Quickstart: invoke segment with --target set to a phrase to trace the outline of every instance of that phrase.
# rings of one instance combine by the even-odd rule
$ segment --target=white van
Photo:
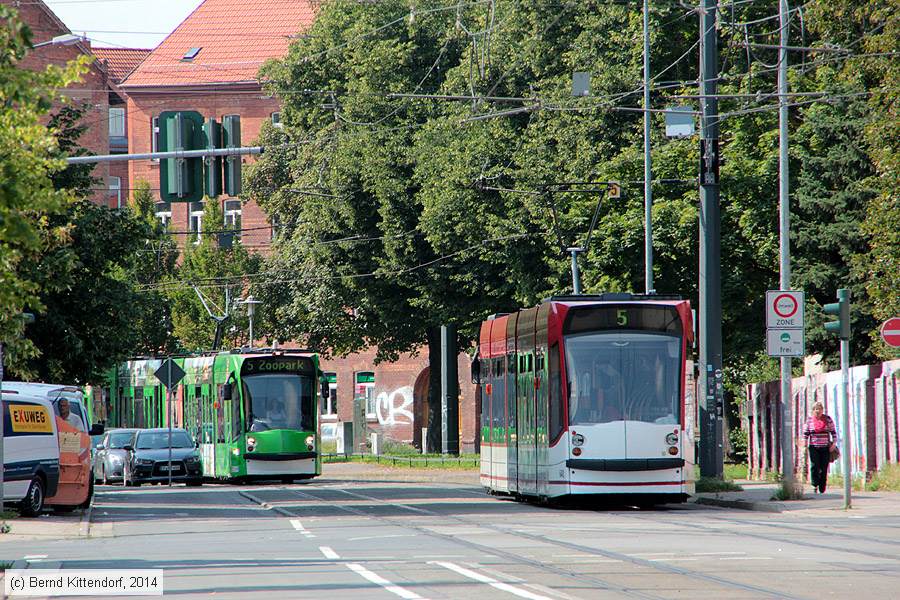
[[[3,423],[3,455],[4,471],[3,492],[4,502],[18,502],[21,513],[26,516],[37,516],[43,509],[46,498],[57,494],[60,472],[60,453],[57,424],[52,403],[45,398],[4,389],[0,406]]]
[[[88,413],[84,405],[84,398],[81,388],[71,385],[8,381],[4,381],[1,389],[40,397],[53,402],[56,414],[60,414],[56,404],[63,398],[67,399],[69,403],[71,414],[77,416],[70,421],[73,425],[77,419],[80,423],[80,429],[93,435],[97,435],[103,431],[96,433],[91,432],[92,427]]]

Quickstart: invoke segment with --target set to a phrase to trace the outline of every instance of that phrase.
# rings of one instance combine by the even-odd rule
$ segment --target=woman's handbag
[[[834,462],[841,456],[840,451],[836,445],[832,444],[829,451],[829,462]]]

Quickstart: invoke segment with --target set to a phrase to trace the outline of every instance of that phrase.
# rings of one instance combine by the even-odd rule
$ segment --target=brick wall
[[[279,104],[275,99],[267,97],[258,89],[193,90],[181,88],[147,90],[129,89],[126,83],[125,90],[128,95],[127,106],[127,134],[130,153],[144,153],[152,151],[152,119],[164,111],[177,110],[191,110],[199,112],[206,118],[213,117],[220,121],[224,115],[240,115],[242,144],[246,146],[255,144],[263,123],[269,121],[272,113],[279,110]],[[246,230],[241,241],[248,249],[264,252],[268,249],[271,238],[271,231],[266,215],[255,202],[251,201],[242,206],[242,228]],[[140,160],[128,162],[128,176],[129,188],[133,190],[137,181],[147,180],[154,191],[154,195],[158,198],[159,178],[159,161]],[[189,219],[187,203],[173,203],[171,231],[184,232],[189,230]],[[177,238],[182,245],[189,236],[180,234]],[[245,165],[253,161],[253,157],[241,157]],[[229,198],[222,196],[219,200],[223,202]]]
[[[374,365],[375,348],[343,358],[336,358],[322,361],[321,367],[323,371],[337,373],[337,415],[323,415],[322,422],[352,421],[353,400],[358,392],[354,377],[360,372],[374,372],[375,380],[371,393],[375,401],[375,412],[366,418],[369,431],[383,434],[386,439],[413,444],[421,448],[421,429],[427,426],[427,399],[429,387],[429,364],[426,347],[422,347],[417,356],[403,355],[398,361]],[[471,384],[469,374],[470,362],[467,354],[461,353],[458,357],[460,392],[459,419],[461,451],[474,452],[477,426],[475,398],[475,386]]]
[[[108,125],[109,90],[106,72],[99,65],[93,64],[80,82],[73,83],[62,92],[75,104],[87,103],[90,107],[81,121],[88,128],[77,142],[93,154],[107,154],[109,148]],[[47,13],[38,3],[18,3],[11,0],[0,0],[4,4],[18,9],[20,17],[32,30],[32,42],[37,44],[70,32]],[[30,51],[19,64],[22,68],[42,72],[48,65],[64,66],[67,62],[85,54],[88,46],[46,46]],[[98,163],[92,174],[101,181],[91,199],[99,204],[108,205],[106,188],[110,172],[108,163]],[[62,102],[55,102],[49,114],[56,113],[62,106]]]

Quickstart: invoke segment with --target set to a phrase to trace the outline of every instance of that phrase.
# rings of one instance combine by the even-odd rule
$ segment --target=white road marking
[[[651,558],[646,560],[653,562],[672,562],[679,561],[677,562],[690,561],[699,561],[699,558],[681,557],[667,557],[665,558]]]
[[[397,534],[393,535],[370,536],[349,538],[348,541],[370,540],[373,539],[399,538],[410,537],[417,537],[419,534]]]
[[[389,581],[360,565],[356,563],[348,563],[347,567],[371,582],[381,586],[388,591],[407,600],[422,600],[422,597],[414,592],[393,584]]]
[[[28,560],[43,559],[48,557],[48,555],[27,555],[23,557],[24,560]]]
[[[728,561],[735,560],[773,560],[773,557],[752,557],[746,556],[748,557],[722,557],[717,560],[730,560]]]
[[[452,563],[437,561],[430,561],[429,564],[434,564],[453,571],[466,577],[482,583],[486,583],[497,589],[531,600],[554,600],[547,596],[536,594],[526,590],[521,589],[505,583],[500,582],[494,579]]]
[[[323,547],[319,547],[319,549],[327,559],[339,559],[339,556],[334,550],[329,547],[321,546]]]
[[[738,551],[730,552],[727,551],[723,552],[699,552],[691,553],[692,556],[708,556],[729,555],[744,555],[747,553]]]
[[[316,536],[307,530],[305,528],[302,524],[300,520],[292,519],[290,521],[293,527],[307,538],[312,538]]]

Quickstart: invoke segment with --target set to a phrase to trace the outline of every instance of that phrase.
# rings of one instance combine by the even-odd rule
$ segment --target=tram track
[[[778,536],[752,532],[741,532],[742,536],[773,542],[796,545],[804,547],[845,553],[891,561],[900,561],[897,553],[892,554],[879,552],[850,549],[844,546],[824,544],[805,540],[794,537]],[[711,533],[721,533],[721,529],[694,523],[687,523],[683,522],[678,522],[678,526]],[[647,522],[658,523],[662,522],[649,516],[623,513],[622,516]],[[719,521],[750,525],[759,525],[762,523],[751,521],[718,517],[712,517]],[[815,532],[795,526],[791,529],[809,534]],[[847,536],[859,540],[863,540],[860,536]],[[671,526],[671,522],[667,521],[663,524]],[[889,545],[897,545],[893,541]],[[777,527],[773,523],[770,527]]]
[[[356,499],[400,507],[420,514],[444,519],[464,525],[491,530],[505,535],[542,543],[645,568],[658,572],[718,585],[731,590],[754,593],[779,599],[802,600],[803,596],[798,596],[756,585],[739,582],[720,576],[612,551],[556,539],[544,535],[522,532],[453,515],[447,515],[397,501],[387,500],[339,488],[338,491]],[[414,530],[428,536],[441,538],[482,552],[486,551],[492,554],[551,573],[600,587],[636,598],[658,599],[664,597],[617,585],[602,579],[510,553],[485,544],[459,539],[454,536],[433,531],[429,528],[366,512],[355,507],[339,505],[343,509],[353,514],[377,520],[391,525]],[[315,490],[302,491],[290,489],[297,495],[321,502],[329,501],[310,493]]]
[[[355,507],[338,504],[337,507],[351,514],[375,520],[393,526],[413,530],[429,537],[438,538],[482,552],[486,551],[491,554],[550,573],[631,597],[646,600],[665,600],[665,597],[621,586],[602,579],[561,568],[486,545],[460,539],[452,535],[435,532],[428,528],[381,515],[372,514]],[[393,501],[387,501],[337,488],[338,491],[363,500],[401,507],[420,514],[453,519],[468,525],[474,523],[440,514],[435,512]],[[321,502],[329,502],[329,500],[316,496],[308,491],[289,489],[298,496]]]

